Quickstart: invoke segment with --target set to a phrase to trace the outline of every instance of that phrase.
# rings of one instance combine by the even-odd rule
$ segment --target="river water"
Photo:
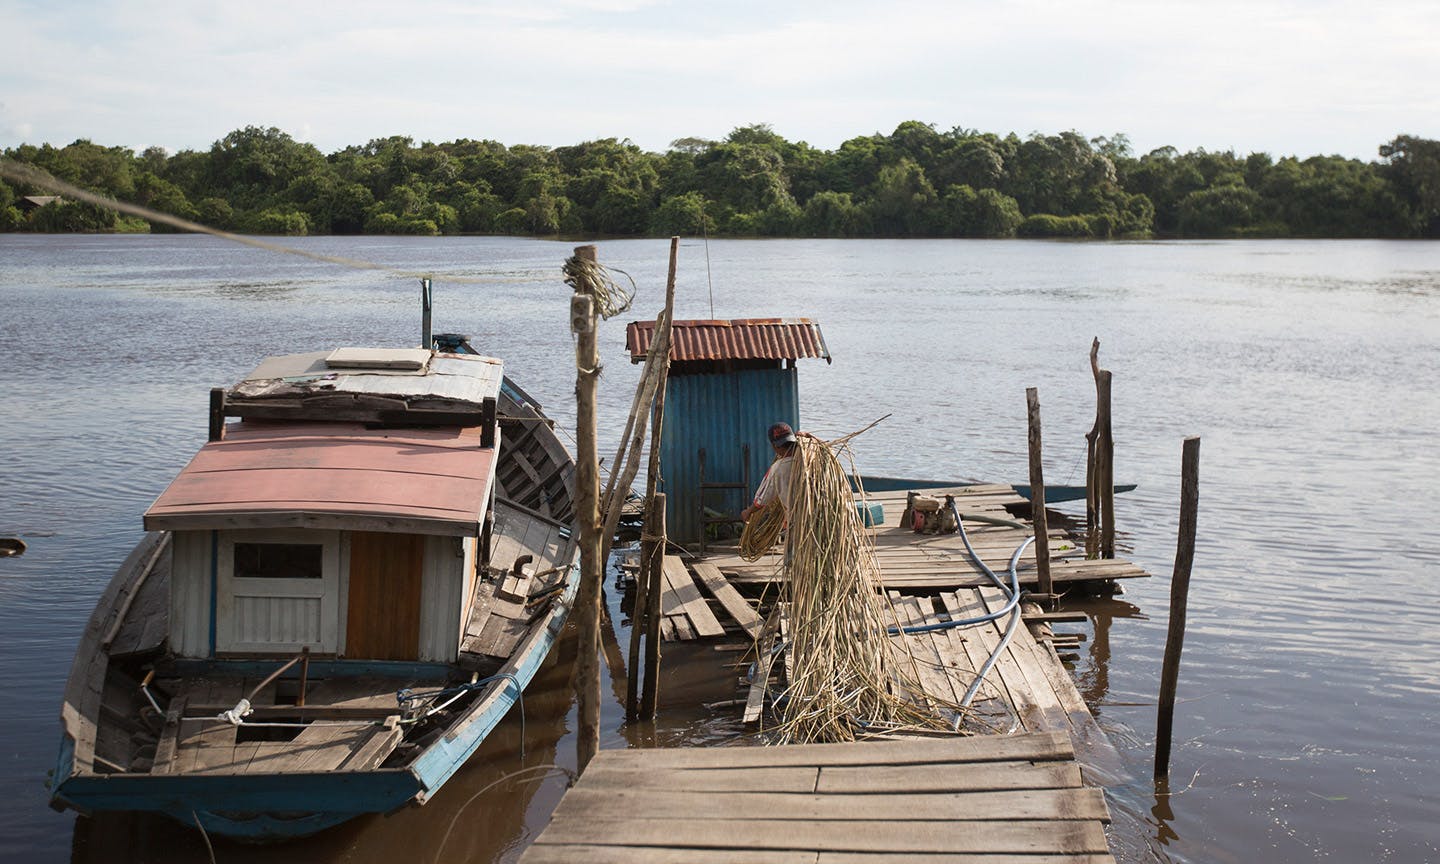
[[[819,319],[835,362],[801,361],[803,427],[829,438],[891,415],[854,444],[865,473],[1023,481],[1026,476],[1025,387],[1040,388],[1049,484],[1083,483],[1084,437],[1095,410],[1088,347],[1099,336],[1101,365],[1113,370],[1117,479],[1140,487],[1116,500],[1123,551],[1158,577],[1128,583],[1123,597],[1093,604],[1076,676],[1134,777],[1109,790],[1112,846],[1121,862],[1440,862],[1440,617],[1431,592],[1440,568],[1440,454],[1433,442],[1440,401],[1440,244],[1356,241],[1073,243],[1007,241],[719,241],[682,243],[677,313],[681,318],[807,316]],[[107,578],[141,533],[139,515],[205,439],[208,388],[230,383],[266,355],[362,344],[403,346],[419,341],[418,282],[382,271],[356,270],[194,236],[0,236],[0,453],[5,457],[0,534],[23,536],[30,551],[0,566],[0,861],[207,861],[202,837],[159,818],[58,816],[44,806],[58,739],[59,700],[77,638]],[[568,640],[480,754],[427,806],[360,820],[300,843],[264,849],[216,843],[218,861],[511,861],[544,824],[575,764]],[[307,238],[286,242],[300,249],[435,274],[436,330],[468,333],[565,426],[573,426],[573,357],[561,267],[573,244],[512,238]],[[1156,796],[1150,764],[1178,509],[1181,440],[1202,435],[1199,533],[1177,710],[1170,794]],[[624,321],[655,315],[663,296],[666,240],[602,241],[600,261],[631,274],[639,287],[635,311],[602,326],[602,455],[619,438],[637,372],[623,352]],[[694,703],[729,696],[686,670],[686,648],[667,649],[666,703],[656,728],[626,729],[618,701],[605,700],[602,745],[716,743],[741,734],[730,711],[708,712]],[[629,636],[612,586],[609,601],[621,645]]]

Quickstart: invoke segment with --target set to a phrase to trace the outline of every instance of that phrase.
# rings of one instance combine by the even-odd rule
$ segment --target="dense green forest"
[[[680,139],[664,153],[646,152],[628,141],[608,139],[555,148],[477,140],[417,144],[406,136],[378,139],[327,155],[277,129],[250,127],[232,132],[205,151],[132,150],[79,140],[65,147],[23,145],[5,150],[4,156],[86,189],[226,230],[263,234],[554,234],[854,237],[1440,237],[1440,142],[1402,134],[1379,147],[1376,162],[1329,156],[1299,158],[1162,148],[1137,157],[1124,135],[1089,139],[1075,132],[1021,138],[908,121],[889,133],[852,138],[831,152],[787,140],[763,124],[737,128],[722,140]],[[0,181],[0,231],[151,231],[149,224],[91,204],[62,200],[38,207],[24,196],[49,194],[42,189]]]

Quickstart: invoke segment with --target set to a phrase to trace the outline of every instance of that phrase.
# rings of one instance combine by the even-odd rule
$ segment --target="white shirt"
[[[794,468],[793,455],[777,458],[767,471],[752,501],[754,507],[763,507],[778,498],[783,503],[788,501]]]

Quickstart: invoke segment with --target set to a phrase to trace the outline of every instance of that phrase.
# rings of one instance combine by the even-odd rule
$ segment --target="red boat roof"
[[[245,422],[228,424],[223,440],[206,443],[143,516],[146,530],[301,527],[468,536],[477,535],[495,473],[495,449],[480,447],[480,429],[451,427],[374,429],[358,423]]]

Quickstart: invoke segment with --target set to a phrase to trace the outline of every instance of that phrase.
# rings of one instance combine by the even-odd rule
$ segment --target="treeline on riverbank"
[[[515,234],[700,235],[836,237],[1440,237],[1440,142],[1402,134],[1379,147],[1377,162],[1320,155],[1304,159],[1164,147],[1137,157],[1124,135],[1089,139],[1075,132],[1021,137],[907,121],[890,133],[852,138],[831,152],[787,140],[764,124],[737,128],[722,140],[677,139],[665,153],[648,153],[626,140],[606,139],[557,148],[466,139],[436,144],[395,136],[325,154],[275,128],[248,127],[231,133],[204,151],[133,150],[80,140],[64,147],[21,145],[3,155],[85,189],[226,230],[264,234]],[[0,230],[57,232],[165,230],[82,201],[50,200],[44,188],[0,181]]]

